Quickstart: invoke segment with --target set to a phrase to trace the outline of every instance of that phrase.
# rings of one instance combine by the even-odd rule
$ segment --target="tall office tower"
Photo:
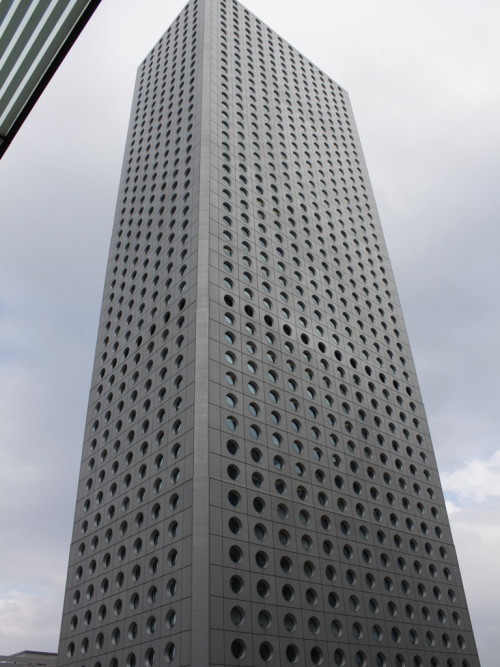
[[[468,667],[479,664],[435,461],[401,311],[363,156],[346,92],[234,0],[192,0],[139,68],[107,271],[89,405],[61,635],[59,664],[90,667],[179,666],[201,667],[314,665]]]

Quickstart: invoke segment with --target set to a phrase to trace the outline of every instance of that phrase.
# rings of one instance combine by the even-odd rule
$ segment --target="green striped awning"
[[[1,157],[43,90],[101,0],[0,0],[0,157]]]

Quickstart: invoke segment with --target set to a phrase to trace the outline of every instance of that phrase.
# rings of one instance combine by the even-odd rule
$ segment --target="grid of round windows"
[[[219,54],[213,73],[217,76],[220,131],[217,139],[221,172],[219,238],[210,248],[218,259],[218,297],[214,296],[214,309],[224,308],[224,328],[220,334],[223,404],[216,389],[210,402],[224,413],[213,447],[215,458],[222,451],[221,480],[223,493],[220,565],[232,573],[217,593],[234,601],[232,616],[223,621],[230,634],[241,630],[232,659],[260,664],[274,661],[278,651],[283,664],[370,664],[365,650],[324,652],[325,642],[375,643],[385,649],[374,653],[375,665],[390,665],[389,651],[404,642],[430,654],[437,644],[418,623],[447,625],[450,611],[438,606],[447,595],[447,604],[454,604],[455,587],[447,594],[447,559],[450,547],[446,524],[441,521],[444,503],[439,486],[393,282],[345,93],[238,4],[218,2]],[[460,654],[459,639],[448,632],[440,645]],[[387,611],[395,623],[387,629],[382,620]],[[291,639],[283,645],[264,633]],[[412,616],[406,614],[406,599],[411,600]],[[414,659],[410,649],[403,658],[409,664]]]
[[[184,594],[180,572],[183,547],[187,534],[183,512],[186,507],[185,486],[190,474],[185,458],[192,440],[191,418],[187,387],[191,354],[189,311],[191,304],[192,268],[197,261],[189,250],[198,218],[193,203],[193,156],[195,121],[194,79],[198,64],[199,19],[197,2],[189,4],[139,68],[136,99],[106,281],[82,466],[83,479],[78,496],[77,522],[70,557],[70,604],[65,608],[61,640],[65,643],[68,664],[83,662],[95,666],[178,664],[181,628],[178,619]],[[156,643],[139,648],[133,645],[140,634]],[[168,627],[169,641],[156,642]]]
[[[468,664],[470,628],[431,447],[391,271],[346,93],[236,2],[219,0],[211,8],[218,45],[210,55],[211,94],[209,253],[208,403],[211,524],[211,591],[222,604],[220,629],[226,660],[232,664],[369,665]],[[181,635],[190,625],[180,614],[186,606],[183,568],[189,568],[191,492],[194,411],[193,400],[199,184],[201,29],[196,1],[191,1],[140,68],[105,293],[87,427],[63,636],[68,664],[181,665]],[[369,655],[365,641],[376,648]]]

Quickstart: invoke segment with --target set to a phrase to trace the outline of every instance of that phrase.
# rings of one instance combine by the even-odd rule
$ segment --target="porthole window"
[[[237,404],[237,400],[235,396],[232,394],[226,394],[225,401],[226,399],[226,404],[231,408],[235,408]]]
[[[257,404],[252,402],[248,406],[248,410],[251,415],[255,417],[260,413],[260,409],[258,405]]]
[[[231,517],[228,522],[228,526],[231,533],[235,534],[235,535],[241,532],[242,526],[241,522],[238,518],[234,517]]]
[[[229,553],[229,555],[232,562],[237,563],[241,561],[243,557],[243,553],[240,547],[236,545],[234,545],[230,548]]]
[[[233,365],[235,364],[236,359],[235,355],[231,352],[226,352],[224,356],[225,359],[228,364]],[[227,379],[227,374],[226,377]]]
[[[253,485],[257,488],[260,488],[263,484],[263,477],[260,473],[256,472],[254,472],[251,477]]]
[[[300,542],[302,546],[302,548],[306,551],[310,551],[312,548],[312,540],[310,536],[311,535],[302,535]]]
[[[258,567],[263,569],[267,568],[269,559],[268,560],[268,555],[263,551],[258,551],[255,556],[255,561]]]
[[[291,644],[286,647],[285,654],[287,661],[292,664],[296,664],[298,662],[299,658],[299,651],[298,649],[295,645]]]
[[[254,528],[254,533],[257,539],[262,540],[266,539],[267,535],[267,529],[263,524],[259,523],[257,523]]]
[[[272,646],[269,642],[263,642],[259,648],[259,654],[261,658],[264,662],[269,662],[273,659],[274,653]]]
[[[239,475],[240,474],[239,469],[236,465],[232,464],[230,464],[227,468],[227,473],[230,479],[234,480],[238,479]]]
[[[174,643],[172,642],[168,642],[165,648],[165,659],[168,665],[169,664],[173,662],[174,662],[176,655],[176,647]]]
[[[334,653],[334,663],[336,667],[344,667],[346,664],[345,655],[343,650],[341,649],[336,649]]]
[[[166,624],[167,628],[173,629],[175,627],[177,620],[177,613],[173,610],[169,610],[171,611],[167,612],[166,619]]]
[[[226,417],[226,425],[229,430],[234,431],[238,428],[238,423],[235,417],[231,416],[227,416],[229,417]]]
[[[230,614],[232,623],[235,625],[239,626],[243,624],[245,619],[245,615],[241,607],[237,606],[236,606],[231,609],[231,610]]]
[[[367,666],[366,657],[363,651],[357,651],[355,655],[355,663],[356,667],[363,667]]]
[[[259,427],[253,424],[249,426],[249,432],[250,436],[254,439],[259,439],[260,437],[261,432]]]
[[[232,455],[234,456],[238,453],[239,449],[239,447],[237,443],[233,440],[229,440],[226,444],[227,451]]]
[[[268,597],[270,593],[270,588],[268,583],[264,580],[260,580],[257,582],[256,589],[259,596],[260,597],[264,599]]]
[[[246,651],[246,647],[243,641],[239,639],[235,639],[231,644],[231,652],[234,658],[238,660],[244,658]]]
[[[273,459],[273,463],[274,467],[278,470],[282,470],[284,466],[284,461],[282,457],[280,456],[275,456]]]

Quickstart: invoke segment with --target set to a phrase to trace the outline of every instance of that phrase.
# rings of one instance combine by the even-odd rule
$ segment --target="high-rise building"
[[[110,251],[90,395],[60,643],[59,664],[92,667],[178,666],[187,667],[322,665],[409,667],[474,667],[479,663],[436,464],[396,289],[347,93],[235,0],[191,0],[139,68]]]

